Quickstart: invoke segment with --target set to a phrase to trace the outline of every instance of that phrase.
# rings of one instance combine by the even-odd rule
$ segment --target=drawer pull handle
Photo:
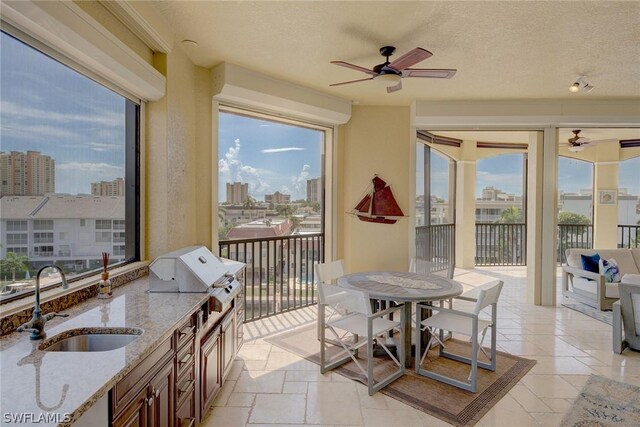
[[[156,398],[159,398],[160,394],[160,390],[159,389],[155,389],[155,390],[154,394]]]
[[[149,398],[145,398],[145,404],[148,406],[152,406],[154,401],[154,397],[153,396]]]
[[[179,389],[180,393],[184,393],[188,391],[191,386],[194,382],[193,380],[189,380],[184,387]]]

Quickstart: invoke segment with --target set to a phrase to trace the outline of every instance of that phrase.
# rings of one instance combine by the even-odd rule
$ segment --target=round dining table
[[[403,312],[405,327],[404,336],[405,366],[409,367],[411,363],[412,327],[412,303],[442,301],[462,294],[463,288],[461,284],[451,279],[431,274],[427,275],[404,272],[377,271],[373,272],[364,272],[349,274],[338,278],[337,283],[340,287],[366,292],[371,299],[405,303]]]

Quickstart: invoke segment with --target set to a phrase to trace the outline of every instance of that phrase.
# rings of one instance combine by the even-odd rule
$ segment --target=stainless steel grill
[[[204,246],[191,246],[158,257],[150,265],[150,292],[194,292],[209,293],[213,302],[213,311],[223,311],[242,290],[242,284],[238,281],[237,276],[245,267],[245,263],[217,257]]]

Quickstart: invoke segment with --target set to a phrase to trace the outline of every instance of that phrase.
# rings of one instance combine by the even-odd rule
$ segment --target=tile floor
[[[499,321],[497,341],[500,350],[538,360],[537,364],[507,395],[484,416],[477,426],[557,426],[591,373],[634,384],[640,384],[640,353],[627,350],[620,356],[611,352],[611,327],[580,313],[561,307],[538,307],[526,303],[525,268],[499,267],[456,271],[456,279],[468,289],[498,278],[505,282],[498,309]],[[334,373],[320,374],[318,366],[264,341],[264,337],[315,321],[315,308],[307,308],[245,324],[245,343],[223,388],[202,426],[348,425],[355,426],[445,426],[449,424],[379,393],[372,397],[368,396],[366,387]]]

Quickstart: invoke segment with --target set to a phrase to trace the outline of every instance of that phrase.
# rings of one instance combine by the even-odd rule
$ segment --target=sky
[[[478,161],[476,165],[476,197],[480,196],[484,187],[492,186],[510,194],[522,195],[522,175],[523,171],[522,162],[522,154],[508,154],[483,159]],[[562,157],[558,158],[558,190],[567,193],[578,193],[583,189],[591,189],[593,185],[593,163]],[[445,156],[432,149],[432,193],[443,199],[448,200],[448,163]],[[626,189],[631,194],[640,195],[640,156],[621,162],[619,168],[619,189]],[[416,153],[416,187],[418,196],[424,194],[423,174],[424,174],[423,162],[424,150],[419,142]]]
[[[0,150],[5,151],[38,151],[55,159],[56,193],[91,194],[91,182],[124,177],[125,147],[124,98],[11,37],[0,32]]]
[[[249,194],[259,201],[264,201],[264,195],[278,192],[291,195],[291,200],[306,199],[306,180],[321,177],[322,153],[324,133],[322,131],[279,123],[228,113],[221,113],[219,121],[219,202],[226,201],[226,183],[238,181],[249,183]]]

